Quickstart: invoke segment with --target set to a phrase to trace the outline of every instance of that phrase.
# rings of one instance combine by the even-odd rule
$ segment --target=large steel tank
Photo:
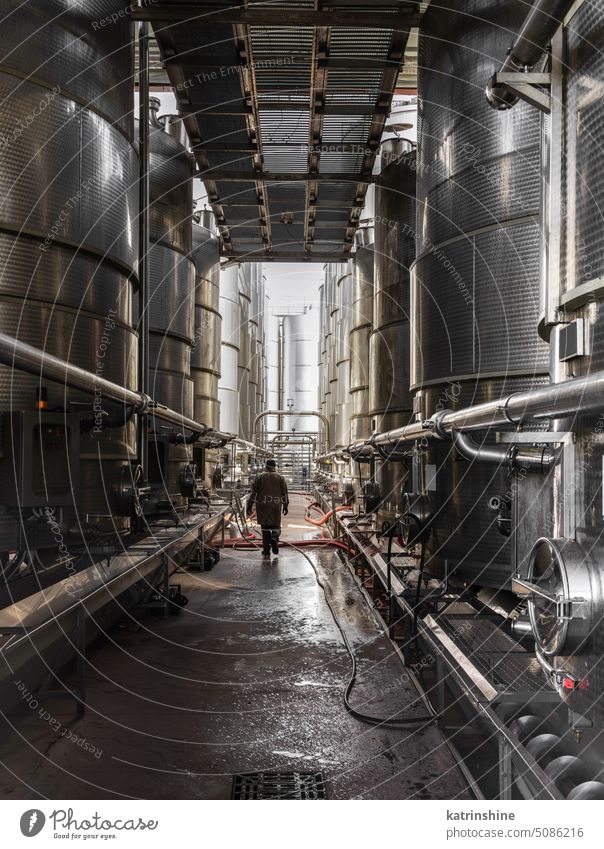
[[[316,361],[316,349],[319,337],[318,310],[311,309],[304,313],[296,315],[287,315],[283,317],[283,395],[286,409],[300,412],[316,409],[316,394],[318,378],[318,369]],[[306,433],[317,432],[318,423],[315,417],[306,417],[288,416],[283,423],[285,431],[294,429],[298,433]]]
[[[150,98],[149,156],[149,340],[150,394],[156,400],[192,418],[194,410],[194,389],[191,374],[191,353],[194,342],[195,302],[195,267],[191,258],[192,240],[192,180],[193,164],[191,156],[179,139],[178,125],[170,121],[175,132],[169,132],[157,116],[159,100]],[[186,505],[186,499],[181,493],[183,467],[191,460],[191,449],[185,445],[169,444],[165,437],[165,430],[159,425],[149,444],[149,480],[158,499],[174,507]]]
[[[136,280],[138,196],[138,166],[133,140],[132,52],[129,21],[121,17],[113,26],[95,30],[92,21],[123,10],[121,0],[107,0],[92,9],[58,0],[33,0],[25,4],[2,2],[3,29],[0,64],[0,222],[0,330],[128,388],[136,388],[136,337],[132,329],[132,301]],[[72,506],[61,508],[63,525],[70,525],[74,533],[115,532],[127,527],[129,508],[120,497],[120,472],[135,453],[134,425],[109,428],[124,413],[108,402],[44,381],[48,410],[79,414],[82,421],[79,493],[73,492]],[[78,427],[71,418],[55,430],[56,445],[45,453],[41,496],[51,509],[58,498],[68,499],[78,471],[64,461],[66,434],[76,439]],[[20,547],[35,549],[49,544],[56,547],[46,521],[30,518],[21,524],[0,507],[0,553],[15,548],[21,527]],[[0,411],[34,410],[41,380],[1,366],[0,371]],[[14,480],[15,466],[9,449],[2,461],[5,484]],[[22,504],[26,516],[30,505]]]
[[[267,411],[268,401],[268,393],[267,384],[268,372],[267,347],[267,300],[264,274],[262,264],[258,264],[258,348],[257,352],[258,368],[258,381],[256,403],[256,413]],[[266,431],[267,423],[266,418],[262,418],[259,428],[261,432]]]
[[[239,434],[239,394],[238,369],[240,342],[240,318],[239,295],[239,265],[230,265],[220,271],[220,312],[222,319],[221,350],[221,374],[218,391],[220,406],[220,429],[224,432]]]
[[[604,625],[604,567],[602,484],[604,445],[604,413],[553,422],[550,429],[575,432],[574,466],[568,469],[569,447],[561,458],[562,477],[544,487],[542,480],[537,496],[522,483],[518,492],[518,513],[521,517],[530,511],[530,521],[523,529],[523,540],[533,545],[533,556],[520,565],[523,574],[559,604],[537,596],[529,606],[539,652],[556,671],[559,692],[571,710],[571,722],[594,723],[595,729],[585,731],[585,744],[596,746],[604,721]],[[601,129],[604,113],[601,91],[604,80],[604,58],[600,49],[603,6],[602,2],[579,4],[555,50],[564,81],[554,100],[550,128],[562,128],[551,140],[550,154],[560,150],[561,177],[552,169],[550,213],[545,222],[553,237],[549,242],[549,294],[555,309],[554,320],[564,320],[550,328],[551,380],[557,383],[604,369],[604,323],[602,317],[604,250],[601,236],[604,187],[594,176],[602,168]],[[534,500],[545,506],[540,523],[533,508]],[[558,232],[561,250],[556,250]],[[559,287],[554,282],[559,269]]]
[[[375,191],[375,217],[373,323],[369,344],[369,407],[374,430],[381,432],[405,425],[412,419],[412,397],[409,389],[410,359],[410,266],[415,256],[414,234],[415,190],[416,177],[415,156],[404,143],[395,140],[386,142],[382,147],[380,182]],[[391,521],[400,511],[402,489],[408,479],[409,471],[407,463],[399,460],[380,460],[376,465],[376,480],[383,501],[377,515],[380,522]]]
[[[327,368],[327,329],[328,323],[326,314],[325,297],[325,284],[323,283],[319,288],[319,322],[320,332],[317,347],[317,361],[319,373],[317,392],[317,408],[326,416],[326,396],[328,383]]]
[[[428,11],[423,20],[420,39],[417,241],[418,256],[414,269],[412,387],[418,394],[418,415],[424,417],[441,409],[472,405],[539,384],[547,373],[547,349],[535,333],[538,317],[540,170],[540,120],[538,112],[523,104],[506,113],[485,108],[484,83],[492,75],[495,57],[504,57],[528,10],[525,2],[498,3],[487,0],[447,1]],[[511,486],[504,473],[491,466],[462,459],[448,443],[428,449],[426,481],[435,517],[426,560],[432,568],[451,571],[464,580],[491,586],[506,586],[511,576],[511,544],[497,529],[498,514],[488,509],[491,497],[508,495]]]
[[[250,440],[251,419],[250,412],[250,391],[251,361],[252,351],[250,329],[250,320],[252,289],[252,263],[244,263],[239,268],[238,281],[239,327],[238,391],[239,395],[239,436],[246,440]]]
[[[249,393],[248,399],[249,407],[250,433],[259,407],[259,396],[261,392],[262,378],[262,333],[260,324],[262,316],[261,302],[262,292],[261,265],[257,263],[249,263],[250,281],[250,292],[251,296],[248,328],[250,348]]]
[[[192,256],[195,266],[195,318],[194,341],[191,357],[191,374],[194,384],[194,418],[214,429],[220,429],[220,404],[218,396],[218,383],[221,371],[221,324],[219,283],[220,279],[219,241],[215,231],[213,215],[209,210],[194,216],[192,239],[193,249]],[[212,487],[214,472],[219,461],[219,452],[212,450],[202,450],[194,444],[193,458],[207,486]]]
[[[350,360],[350,393],[351,397],[350,442],[370,438],[372,431],[369,397],[369,362],[370,338],[373,327],[374,253],[374,227],[372,220],[357,231],[357,248],[352,265],[353,285],[353,298],[351,326],[349,336]]]
[[[345,264],[332,263],[325,266],[325,305],[327,321],[326,345],[327,383],[326,401],[327,417],[329,421],[330,443],[330,448],[335,447],[337,432],[338,375],[337,370],[337,329],[339,318],[339,305],[337,295],[337,281],[346,268]]]
[[[267,408],[271,410],[280,410],[281,398],[280,384],[281,380],[280,353],[280,331],[281,321],[267,305],[266,341],[267,384],[266,388]],[[279,430],[279,419],[275,416],[270,416],[265,418],[265,427],[268,434]]]
[[[221,372],[221,337],[219,240],[214,229],[211,212],[204,212],[193,225],[192,241],[194,246],[192,255],[195,266],[195,322],[194,343],[191,359],[191,372],[194,383],[194,418],[214,429],[220,429],[220,406],[218,398],[218,383]]]
[[[352,405],[350,391],[350,333],[352,325],[354,289],[354,282],[351,263],[343,265],[336,283],[336,294],[338,309],[334,330],[335,334],[335,364],[337,383],[337,393],[335,422],[336,428],[334,444],[338,448],[347,446],[350,441],[350,428]]]

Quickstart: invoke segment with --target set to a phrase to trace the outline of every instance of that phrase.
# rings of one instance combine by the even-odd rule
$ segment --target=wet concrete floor
[[[471,798],[467,787],[438,729],[432,723],[401,729],[373,727],[354,719],[343,706],[343,692],[350,675],[350,659],[310,564],[298,551],[283,546],[278,556],[265,560],[255,551],[224,551],[219,563],[211,572],[174,574],[190,603],[178,616],[145,615],[140,631],[117,627],[88,651],[87,712],[78,719],[73,702],[53,698],[0,719],[0,799],[40,797],[53,799],[142,798],[230,799],[234,773],[261,772],[321,771],[326,779],[328,798],[439,799]],[[425,714],[426,710],[392,646],[358,590],[348,570],[332,549],[306,548],[317,567],[358,658],[359,676],[350,701],[364,712],[380,716]],[[304,524],[304,496],[294,496],[282,539],[297,539],[318,534]]]

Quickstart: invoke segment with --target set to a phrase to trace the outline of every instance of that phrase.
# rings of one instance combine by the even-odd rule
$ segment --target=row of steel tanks
[[[103,0],[94,11],[58,0],[21,4],[5,1],[0,6],[3,16],[9,16],[0,51],[0,126],[2,199],[0,203],[0,330],[127,388],[137,388],[137,336],[132,321],[132,305],[137,288],[138,160],[134,141],[132,59],[129,24],[122,18],[110,29],[93,28],[96,18],[120,11],[118,0]],[[72,543],[114,536],[129,527],[130,503],[123,496],[121,482],[135,456],[135,430],[125,411],[103,400],[4,366],[0,367],[1,459],[0,551],[4,565],[28,552],[46,564],[62,560]],[[31,73],[32,57],[36,58],[36,73]]]
[[[5,0],[1,9],[10,17],[0,57],[0,81],[3,97],[0,118],[2,202],[0,237],[0,330],[114,383],[137,390],[139,301],[139,163],[134,112],[133,48],[129,23],[122,15],[112,27],[96,27],[97,21],[121,10],[116,0],[103,0],[94,10],[57,0],[19,4]],[[70,567],[83,547],[92,558],[99,544],[120,547],[133,522],[133,488],[140,483],[133,411],[105,399],[100,391],[90,395],[4,366],[0,367],[0,471],[3,483],[0,510],[0,550],[5,574],[22,572],[24,565]],[[150,393],[158,402],[217,428],[218,424],[217,376],[219,372],[218,243],[208,224],[192,224],[192,164],[181,122],[176,116],[158,117],[158,103],[152,98],[149,120],[149,285],[148,289]],[[194,446],[183,443],[150,418],[148,482],[151,488],[143,503],[150,515],[187,508]],[[31,76],[31,55],[39,57],[39,69]]]
[[[266,315],[267,296],[262,264],[257,262],[227,264],[220,272],[219,311],[222,317],[221,352],[221,365],[218,392],[221,431],[237,434],[243,441],[250,442],[256,438],[256,416],[266,408],[268,400],[268,357]],[[249,452],[241,448],[238,452],[235,468],[232,453],[223,453],[221,462],[225,472],[230,478],[245,482],[249,477],[251,458]],[[260,431],[264,426],[262,419],[259,425]]]
[[[592,177],[598,166],[598,132],[604,107],[598,93],[604,71],[599,53],[593,47],[602,4],[579,4],[569,25],[553,47],[559,74],[551,117],[520,101],[511,110],[491,110],[484,95],[485,83],[504,59],[526,16],[526,4],[467,0],[462,4],[444,1],[426,12],[420,34],[418,147],[416,153],[395,142],[384,143],[373,218],[373,237],[362,229],[352,267],[354,287],[350,340],[351,442],[412,422],[425,422],[444,410],[465,408],[602,369],[600,305],[603,255],[600,189]],[[378,521],[389,521],[419,495],[427,530],[425,552],[427,569],[461,591],[465,587],[496,589],[526,608],[546,680],[569,706],[574,727],[602,724],[602,526],[603,423],[600,416],[579,416],[520,426],[518,421],[471,434],[479,447],[508,441],[555,447],[558,458],[552,471],[532,472],[461,455],[450,439],[426,439],[387,458],[375,452],[371,482],[379,484]],[[332,450],[343,446],[337,416],[340,382],[336,324],[344,317],[337,293],[343,270],[328,265],[321,295],[320,405],[332,422]]]
[[[540,244],[540,155],[541,119],[536,111],[524,103],[505,113],[492,110],[485,104],[484,83],[493,71],[494,57],[503,57],[527,13],[523,3],[501,4],[470,0],[460,9],[452,3],[424,18],[420,42],[416,241],[417,256],[413,265],[412,303],[411,390],[415,396],[417,417],[426,418],[441,410],[467,407],[548,382],[548,348],[538,335]],[[450,442],[426,446],[422,466],[425,478],[416,487],[426,492],[432,519],[426,557],[431,570],[471,583],[509,589],[512,571],[512,536],[502,535],[499,509],[490,507],[509,502],[513,482],[506,469],[462,458]],[[500,437],[481,431],[473,439],[489,444]]]
[[[520,100],[510,109],[491,109],[484,100],[484,83],[500,65],[526,17],[526,4],[467,0],[463,5],[445,2],[425,15],[420,38],[416,259],[412,271],[411,385],[419,421],[442,409],[459,409],[590,374],[604,367],[600,307],[603,268],[601,190],[593,176],[599,157],[599,131],[604,113],[600,92],[604,71],[601,53],[595,50],[604,4],[577,3],[551,45],[552,92],[549,115]],[[516,599],[522,620],[528,612],[529,634],[544,675],[544,689],[554,689],[568,708],[568,723],[583,745],[569,750],[565,735],[537,739],[540,732],[556,727],[555,711],[520,718],[523,741],[533,743],[540,762],[560,787],[576,786],[588,798],[601,798],[604,786],[586,780],[602,769],[597,736],[604,720],[602,567],[604,416],[580,413],[581,399],[576,414],[566,419],[550,418],[526,426],[520,421],[471,435],[478,446],[504,442],[554,447],[557,459],[553,469],[529,472],[510,463],[491,464],[459,455],[450,441],[431,441],[422,447],[419,479],[413,483],[426,502],[430,531],[426,545],[428,568],[461,584],[490,588]]]
[[[569,708],[574,728],[593,727],[586,739],[593,740],[593,751],[602,752],[597,740],[604,721],[604,605],[603,601],[604,527],[604,404],[601,412],[547,422],[553,439],[558,432],[560,456],[556,471],[543,482],[519,487],[516,501],[517,547],[516,570],[524,582],[539,588],[529,596],[528,608],[539,658]],[[597,46],[604,10],[604,3],[579,3],[564,29],[556,37],[552,46],[554,79],[551,115],[544,121],[542,155],[544,179],[543,248],[539,330],[549,345],[551,382],[555,384],[604,369],[604,324],[602,318],[602,285],[604,262],[602,205],[604,201],[602,183],[595,178],[601,158],[600,134],[604,113],[604,104],[599,96],[604,79],[604,60]]]
[[[407,143],[395,140],[383,143],[379,166],[379,184],[368,195],[356,237],[356,250],[349,264],[328,264],[325,270],[325,280],[320,292],[321,332],[319,350],[319,408],[330,420],[331,450],[336,452],[333,469],[341,493],[362,507],[376,509],[379,524],[390,523],[399,512],[402,488],[410,478],[410,464],[405,456],[384,452],[369,463],[359,458],[339,459],[336,454],[358,440],[367,439],[374,433],[407,424],[412,416],[412,401],[409,389],[409,326],[410,266],[414,257],[415,155]]]

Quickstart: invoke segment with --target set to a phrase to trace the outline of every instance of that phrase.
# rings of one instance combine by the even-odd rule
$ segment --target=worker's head
[[[275,460],[273,459],[268,459],[266,462],[266,468],[269,470],[276,470],[277,465]]]

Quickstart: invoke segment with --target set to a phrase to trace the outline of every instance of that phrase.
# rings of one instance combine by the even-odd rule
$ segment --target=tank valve
[[[488,508],[497,514],[496,524],[499,532],[503,535],[507,537],[511,535],[512,518],[511,513],[511,497],[507,495],[505,496],[494,496],[489,499]]]

